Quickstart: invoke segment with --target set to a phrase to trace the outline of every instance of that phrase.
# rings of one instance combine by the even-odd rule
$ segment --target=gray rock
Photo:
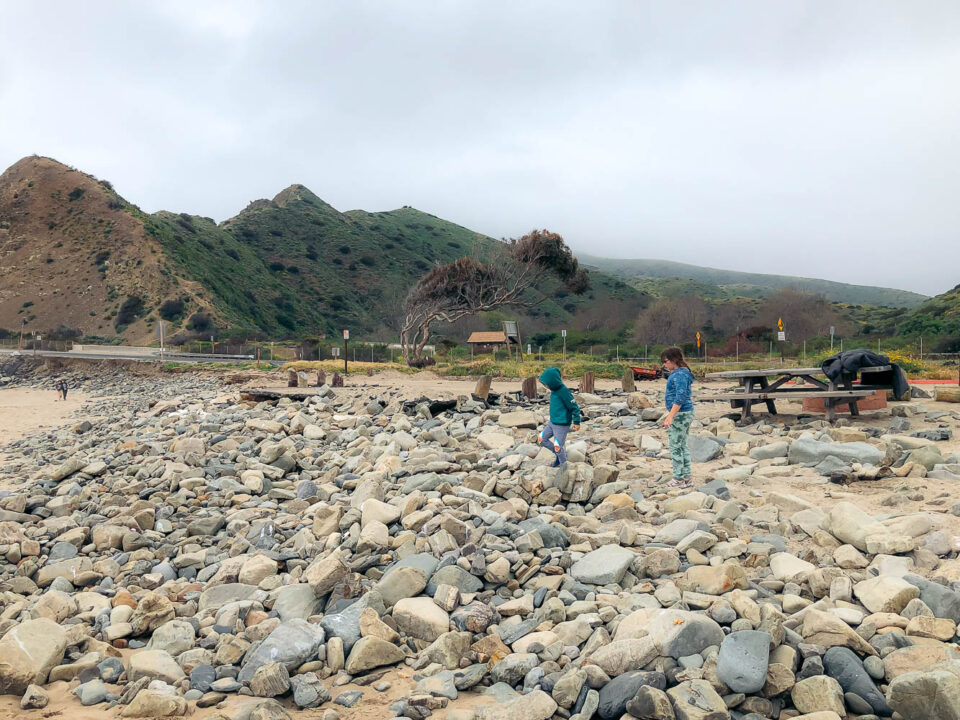
[[[883,716],[888,716],[892,713],[883,695],[876,686],[858,656],[850,648],[837,646],[829,648],[823,658],[823,662],[826,674],[836,679],[845,693],[853,693],[867,702],[874,713]]]
[[[649,686],[663,691],[666,686],[666,676],[659,672],[632,671],[614,678],[600,689],[599,696],[598,714],[604,720],[610,720],[619,719],[627,709],[627,705],[636,695],[642,686]]]
[[[705,463],[718,457],[723,453],[723,447],[721,443],[713,439],[694,434],[688,435],[688,447],[692,462],[699,463]],[[658,410],[657,418],[659,418],[660,411]]]
[[[577,580],[586,584],[603,585],[619,583],[626,571],[638,556],[632,551],[617,545],[610,544],[601,547],[587,554],[575,563],[570,570],[571,575]]]
[[[770,633],[748,630],[728,634],[721,643],[716,670],[718,678],[734,692],[750,694],[758,693],[764,687],[768,667],[771,638]]]
[[[298,708],[304,709],[317,707],[331,699],[330,694],[314,671],[295,675],[290,678],[290,685],[293,692],[293,699]]]
[[[260,667],[274,661],[283,663],[288,670],[293,670],[316,655],[325,638],[323,630],[300,619],[294,619],[283,623],[274,630],[244,662],[238,677],[241,683],[249,682]]]
[[[816,465],[831,456],[847,463],[856,463],[876,465],[882,461],[883,453],[877,448],[864,442],[821,442],[808,437],[801,437],[791,443],[788,456],[791,463],[810,465]]]

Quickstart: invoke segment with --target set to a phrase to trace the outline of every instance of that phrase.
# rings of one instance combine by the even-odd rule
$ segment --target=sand
[[[58,400],[58,394],[53,391],[28,388],[2,388],[0,392],[0,446],[35,432],[64,425],[74,417],[74,413],[83,408],[89,398],[82,393],[69,390],[66,402]]]

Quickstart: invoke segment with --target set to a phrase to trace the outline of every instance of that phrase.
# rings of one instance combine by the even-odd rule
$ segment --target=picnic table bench
[[[741,417],[743,421],[750,417],[754,404],[765,403],[770,414],[777,414],[775,400],[802,400],[806,398],[823,398],[828,421],[835,420],[837,406],[847,405],[852,416],[859,416],[858,401],[872,395],[879,389],[890,389],[891,385],[881,384],[874,385],[859,383],[855,388],[852,381],[856,378],[844,376],[835,380],[826,378],[820,367],[812,368],[774,368],[759,370],[740,370],[709,373],[706,377],[737,379],[741,387],[730,392],[711,396],[710,399],[729,400],[732,407],[741,409]],[[860,368],[861,379],[865,375],[891,371],[891,365]],[[809,383],[811,387],[783,387],[788,383],[798,382]],[[775,378],[771,383],[767,378]]]

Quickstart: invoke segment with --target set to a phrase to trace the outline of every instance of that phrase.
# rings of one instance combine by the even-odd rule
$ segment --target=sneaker
[[[558,457],[556,457],[554,462],[551,467],[555,468],[560,466],[560,462]]]

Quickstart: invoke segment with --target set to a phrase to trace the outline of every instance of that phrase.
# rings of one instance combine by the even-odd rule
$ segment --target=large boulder
[[[324,630],[301,619],[294,619],[282,623],[266,637],[253,653],[248,655],[238,676],[239,682],[249,682],[258,668],[270,662],[282,662],[288,671],[292,671],[315,655],[325,639]]]
[[[878,535],[885,535],[889,532],[886,527],[852,503],[842,502],[832,507],[821,522],[821,529],[825,530],[833,535],[843,542],[852,545],[861,551],[867,552],[867,536]]]
[[[716,666],[717,677],[734,692],[751,694],[759,692],[765,684],[770,652],[771,635],[766,632],[745,630],[732,633],[723,638]]]
[[[822,442],[809,437],[800,437],[790,445],[788,456],[790,462],[794,464],[816,465],[829,457],[833,457],[848,463],[855,463],[878,465],[884,459],[884,453],[879,449],[864,442]]]
[[[960,660],[951,660],[914,672],[901,675],[890,682],[887,693],[887,700],[891,708],[905,718],[948,720],[960,720]]]
[[[61,662],[68,642],[67,632],[55,622],[46,618],[24,621],[10,630],[0,640],[0,694],[23,695],[29,685],[34,684],[41,685],[45,683],[51,669]]]
[[[720,646],[724,639],[723,629],[713,620],[701,613],[669,609],[660,611],[653,615],[647,627],[648,637],[653,640],[661,655],[676,659],[700,653],[707,648],[713,646]]]

